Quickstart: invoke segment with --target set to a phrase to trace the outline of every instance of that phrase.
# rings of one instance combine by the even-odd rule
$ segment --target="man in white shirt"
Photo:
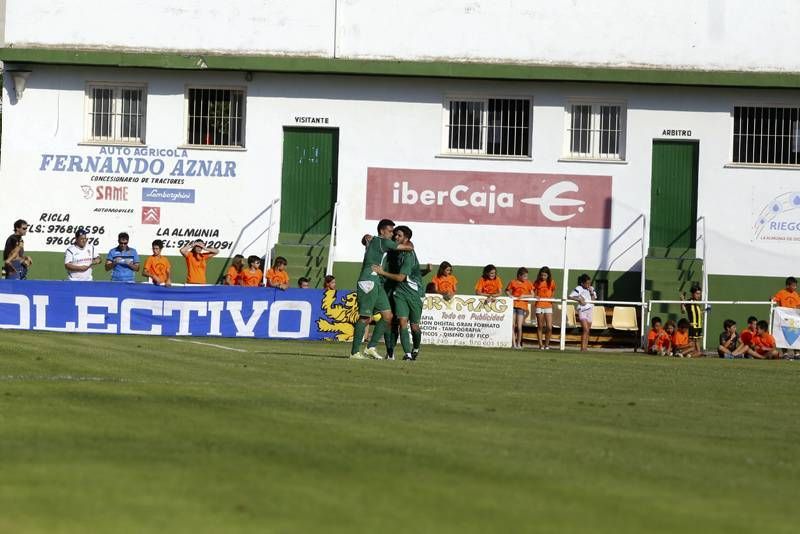
[[[87,244],[87,231],[84,229],[79,229],[75,235],[75,243],[67,248],[65,255],[65,267],[68,276],[67,279],[73,281],[92,281],[92,267],[100,263],[100,257],[95,252],[94,246]]]

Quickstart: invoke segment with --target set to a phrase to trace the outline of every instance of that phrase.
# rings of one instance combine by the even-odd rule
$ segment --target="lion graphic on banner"
[[[353,340],[354,325],[359,318],[359,312],[357,304],[356,293],[352,292],[348,293],[337,302],[336,294],[336,290],[328,290],[324,292],[321,304],[321,308],[326,315],[328,319],[321,318],[317,322],[317,326],[320,333],[327,333],[336,334],[331,339],[348,342]]]

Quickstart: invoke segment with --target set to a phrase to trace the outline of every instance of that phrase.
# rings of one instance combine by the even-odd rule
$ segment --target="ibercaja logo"
[[[551,227],[610,228],[612,183],[612,176],[547,174],[506,173],[368,168],[366,218],[377,220],[391,213],[397,220],[465,224]]]

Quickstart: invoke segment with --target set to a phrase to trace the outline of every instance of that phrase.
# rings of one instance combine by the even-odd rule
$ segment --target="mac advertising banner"
[[[378,221],[387,212],[404,221],[436,222],[479,225],[503,225],[545,227],[610,228],[611,214],[612,176],[593,175],[507,173],[376,168],[368,168],[366,218]]]

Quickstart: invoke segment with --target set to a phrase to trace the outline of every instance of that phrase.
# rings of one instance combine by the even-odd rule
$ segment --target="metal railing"
[[[338,214],[340,202],[336,201],[333,207],[330,240],[326,269],[326,275],[333,275],[333,268],[335,251],[337,238],[338,222]]]

